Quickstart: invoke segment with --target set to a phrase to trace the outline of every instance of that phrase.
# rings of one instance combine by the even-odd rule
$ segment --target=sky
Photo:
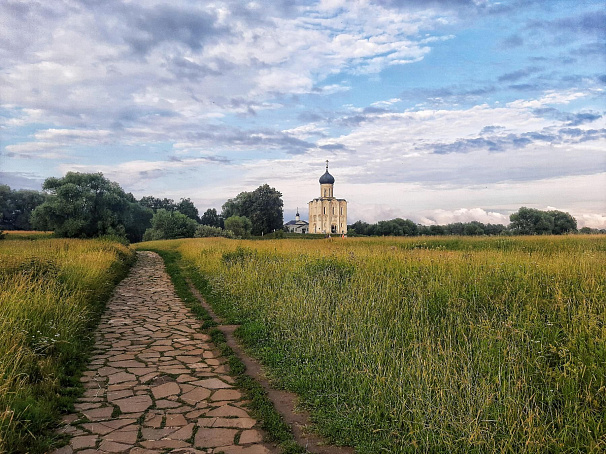
[[[283,193],[285,221],[293,219],[297,206],[306,220],[307,202],[318,196],[326,159],[335,181],[334,196],[348,200],[348,222],[406,218],[425,225],[472,221],[508,224],[510,215],[522,206],[570,212],[581,227],[606,228],[606,0],[386,0],[162,1],[149,0],[1,0],[0,5],[0,182],[14,189],[40,189],[46,177],[62,177],[67,171],[100,172],[136,196],[190,198],[202,214],[207,208],[219,208],[228,199],[266,183]]]

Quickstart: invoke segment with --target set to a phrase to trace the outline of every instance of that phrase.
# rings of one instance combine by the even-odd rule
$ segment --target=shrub
[[[231,230],[227,230],[217,227],[206,225],[199,225],[196,229],[194,236],[196,238],[214,237],[235,238],[234,234]]]
[[[164,209],[160,209],[153,215],[152,222],[152,228],[146,230],[142,240],[146,241],[168,239],[193,238],[198,224],[187,216],[177,211],[168,211]]]
[[[252,225],[251,221],[247,217],[243,216],[231,216],[225,220],[225,228],[233,232],[236,237],[242,238],[246,238],[250,236]]]

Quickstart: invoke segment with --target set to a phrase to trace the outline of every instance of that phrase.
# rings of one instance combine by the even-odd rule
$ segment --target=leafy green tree
[[[225,220],[230,217],[235,216],[245,216],[248,212],[252,203],[250,200],[251,196],[251,192],[242,192],[232,199],[228,199],[224,204],[223,203],[221,217]]]
[[[536,226],[540,224],[540,229],[545,229],[545,225],[549,222],[544,220],[545,215],[546,214],[538,210],[525,207],[521,207],[517,212],[510,215],[510,228],[514,233],[524,235],[538,234]],[[547,225],[550,234],[551,228]]]
[[[465,233],[465,224],[460,222],[448,224],[444,227],[445,233],[445,234],[450,235],[464,235]]]
[[[8,221],[7,219],[10,215],[11,210],[10,206],[11,194],[11,188],[7,185],[0,185],[0,226],[4,228],[10,228],[7,227]]]
[[[252,225],[252,229],[251,233],[255,235],[259,235],[263,233],[269,233],[275,230],[281,229],[283,225],[283,202],[281,198],[282,194],[278,191],[265,184],[255,190],[252,194],[252,205],[250,214],[250,218]]]
[[[131,242],[139,242],[143,240],[143,237],[146,230],[151,227],[151,221],[154,213],[152,209],[142,206],[136,202],[128,202],[127,208],[123,215],[123,220],[127,239]]]
[[[62,178],[49,178],[43,183],[43,188],[49,195],[46,201],[34,210],[31,217],[32,226],[41,230],[53,230],[57,236],[66,237],[94,237],[104,235],[125,235],[123,217],[129,203],[126,195],[118,184],[107,179],[100,173],[92,174],[69,172]]]
[[[194,236],[195,238],[216,237],[235,238],[234,233],[230,230],[225,230],[221,228],[208,225],[199,225],[196,230]]]
[[[281,198],[282,194],[278,191],[265,184],[256,189],[252,192],[242,192],[233,199],[229,199],[222,207],[222,215],[225,220],[230,217],[235,216],[243,216],[248,218],[252,224],[252,235],[259,235],[265,233],[269,233],[283,228],[283,202]]]
[[[507,228],[502,224],[483,224],[484,234],[489,235],[499,235],[505,232]]]
[[[0,185],[0,226],[8,230],[31,230],[30,216],[34,209],[46,200],[46,195],[42,192],[31,190],[11,190],[9,186],[5,185]]]
[[[243,216],[231,216],[225,220],[225,229],[231,231],[236,237],[245,238],[249,237],[251,232],[252,227],[252,223],[247,217]]]
[[[465,224],[464,230],[464,234],[468,236],[481,235],[485,234],[484,233],[484,227],[481,223],[476,221],[472,221],[472,222]]]
[[[154,214],[151,221],[152,227],[146,231],[143,237],[144,241],[167,239],[190,238],[194,237],[197,225],[196,221],[177,211],[168,211],[164,209],[159,209]]]
[[[412,221],[408,219],[397,218],[393,220],[398,227],[398,231],[404,236],[413,236],[417,234],[418,228],[416,224]]]
[[[360,220],[359,220],[348,226],[348,234],[353,235],[351,234],[360,235],[370,235],[369,230],[370,224]]]
[[[213,209],[207,209],[202,216],[199,222],[204,225],[223,228],[224,224],[224,221],[222,216],[218,214],[216,209],[212,208]]]
[[[175,205],[176,210],[194,220],[197,222],[199,221],[199,213],[197,209],[193,203],[189,198],[182,198],[179,203]]]
[[[438,235],[443,235],[445,234],[445,230],[443,226],[439,225],[432,225],[428,228],[430,236],[431,235],[437,236]]]
[[[576,231],[577,227],[576,220],[568,213],[555,210],[547,211],[543,211],[526,207],[522,207],[516,212],[509,216],[511,222],[509,227],[514,233],[526,235],[547,234],[561,234]]]
[[[556,210],[552,210],[547,212],[553,219],[553,225],[554,223],[552,234],[563,234],[575,232],[577,231],[577,222],[575,218],[568,213]]]
[[[155,212],[160,209],[164,209],[168,211],[173,211],[177,209],[173,199],[166,198],[162,199],[151,196],[146,196],[139,199],[139,204],[143,206],[151,209]]]

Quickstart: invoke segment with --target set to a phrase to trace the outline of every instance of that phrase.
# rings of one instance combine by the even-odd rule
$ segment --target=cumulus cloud
[[[599,229],[606,229],[606,215],[588,213],[584,213],[576,216],[578,228],[587,227]]]
[[[384,9],[363,1],[353,2],[346,8],[332,9],[313,4],[302,6],[261,8],[227,1],[203,4],[181,0],[168,5],[117,2],[89,3],[64,0],[42,6],[33,2],[9,2],[2,5],[4,63],[14,62],[2,76],[4,102],[26,108],[43,110],[49,120],[57,123],[75,125],[84,118],[106,128],[110,119],[147,115],[151,111],[182,112],[196,116],[215,111],[232,111],[235,98],[254,103],[272,93],[307,93],[316,91],[325,95],[348,89],[344,84],[318,85],[318,81],[336,71],[377,72],[389,65],[417,61],[431,50],[417,35],[421,30],[430,31],[436,27],[439,14],[403,13]],[[31,26],[45,33],[23,34]],[[132,110],[132,104],[143,108],[138,112]],[[24,46],[29,49],[24,59]]]
[[[500,212],[488,211],[482,208],[462,208],[455,210],[445,210],[441,209],[422,214],[421,223],[427,225],[442,225],[454,223],[465,223],[473,221],[478,221],[487,224],[501,224],[505,225],[509,224],[509,215]]]

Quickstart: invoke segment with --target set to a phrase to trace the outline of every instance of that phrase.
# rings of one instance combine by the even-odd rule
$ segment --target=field
[[[263,360],[277,384],[300,394],[303,405],[312,411],[316,428],[333,442],[355,446],[359,453],[442,452],[606,452],[606,238],[602,236],[564,236],[552,237],[363,239],[238,241],[221,239],[184,240],[143,243],[140,247],[180,252],[183,266],[218,313],[230,322],[243,325],[237,332],[252,353]]]
[[[19,240],[34,239],[38,240],[39,239],[45,239],[52,238],[53,232],[36,231],[16,230],[11,230],[7,231],[3,231],[3,234],[6,240],[13,240],[17,239]]]
[[[11,232],[0,244],[0,452],[46,452],[52,437],[51,430],[56,422],[60,411],[71,406],[73,396],[79,392],[79,371],[85,363],[86,351],[91,341],[91,329],[114,285],[124,274],[134,258],[133,251],[122,245],[105,241],[83,240],[37,239],[31,232],[23,235],[29,239],[14,239]]]

